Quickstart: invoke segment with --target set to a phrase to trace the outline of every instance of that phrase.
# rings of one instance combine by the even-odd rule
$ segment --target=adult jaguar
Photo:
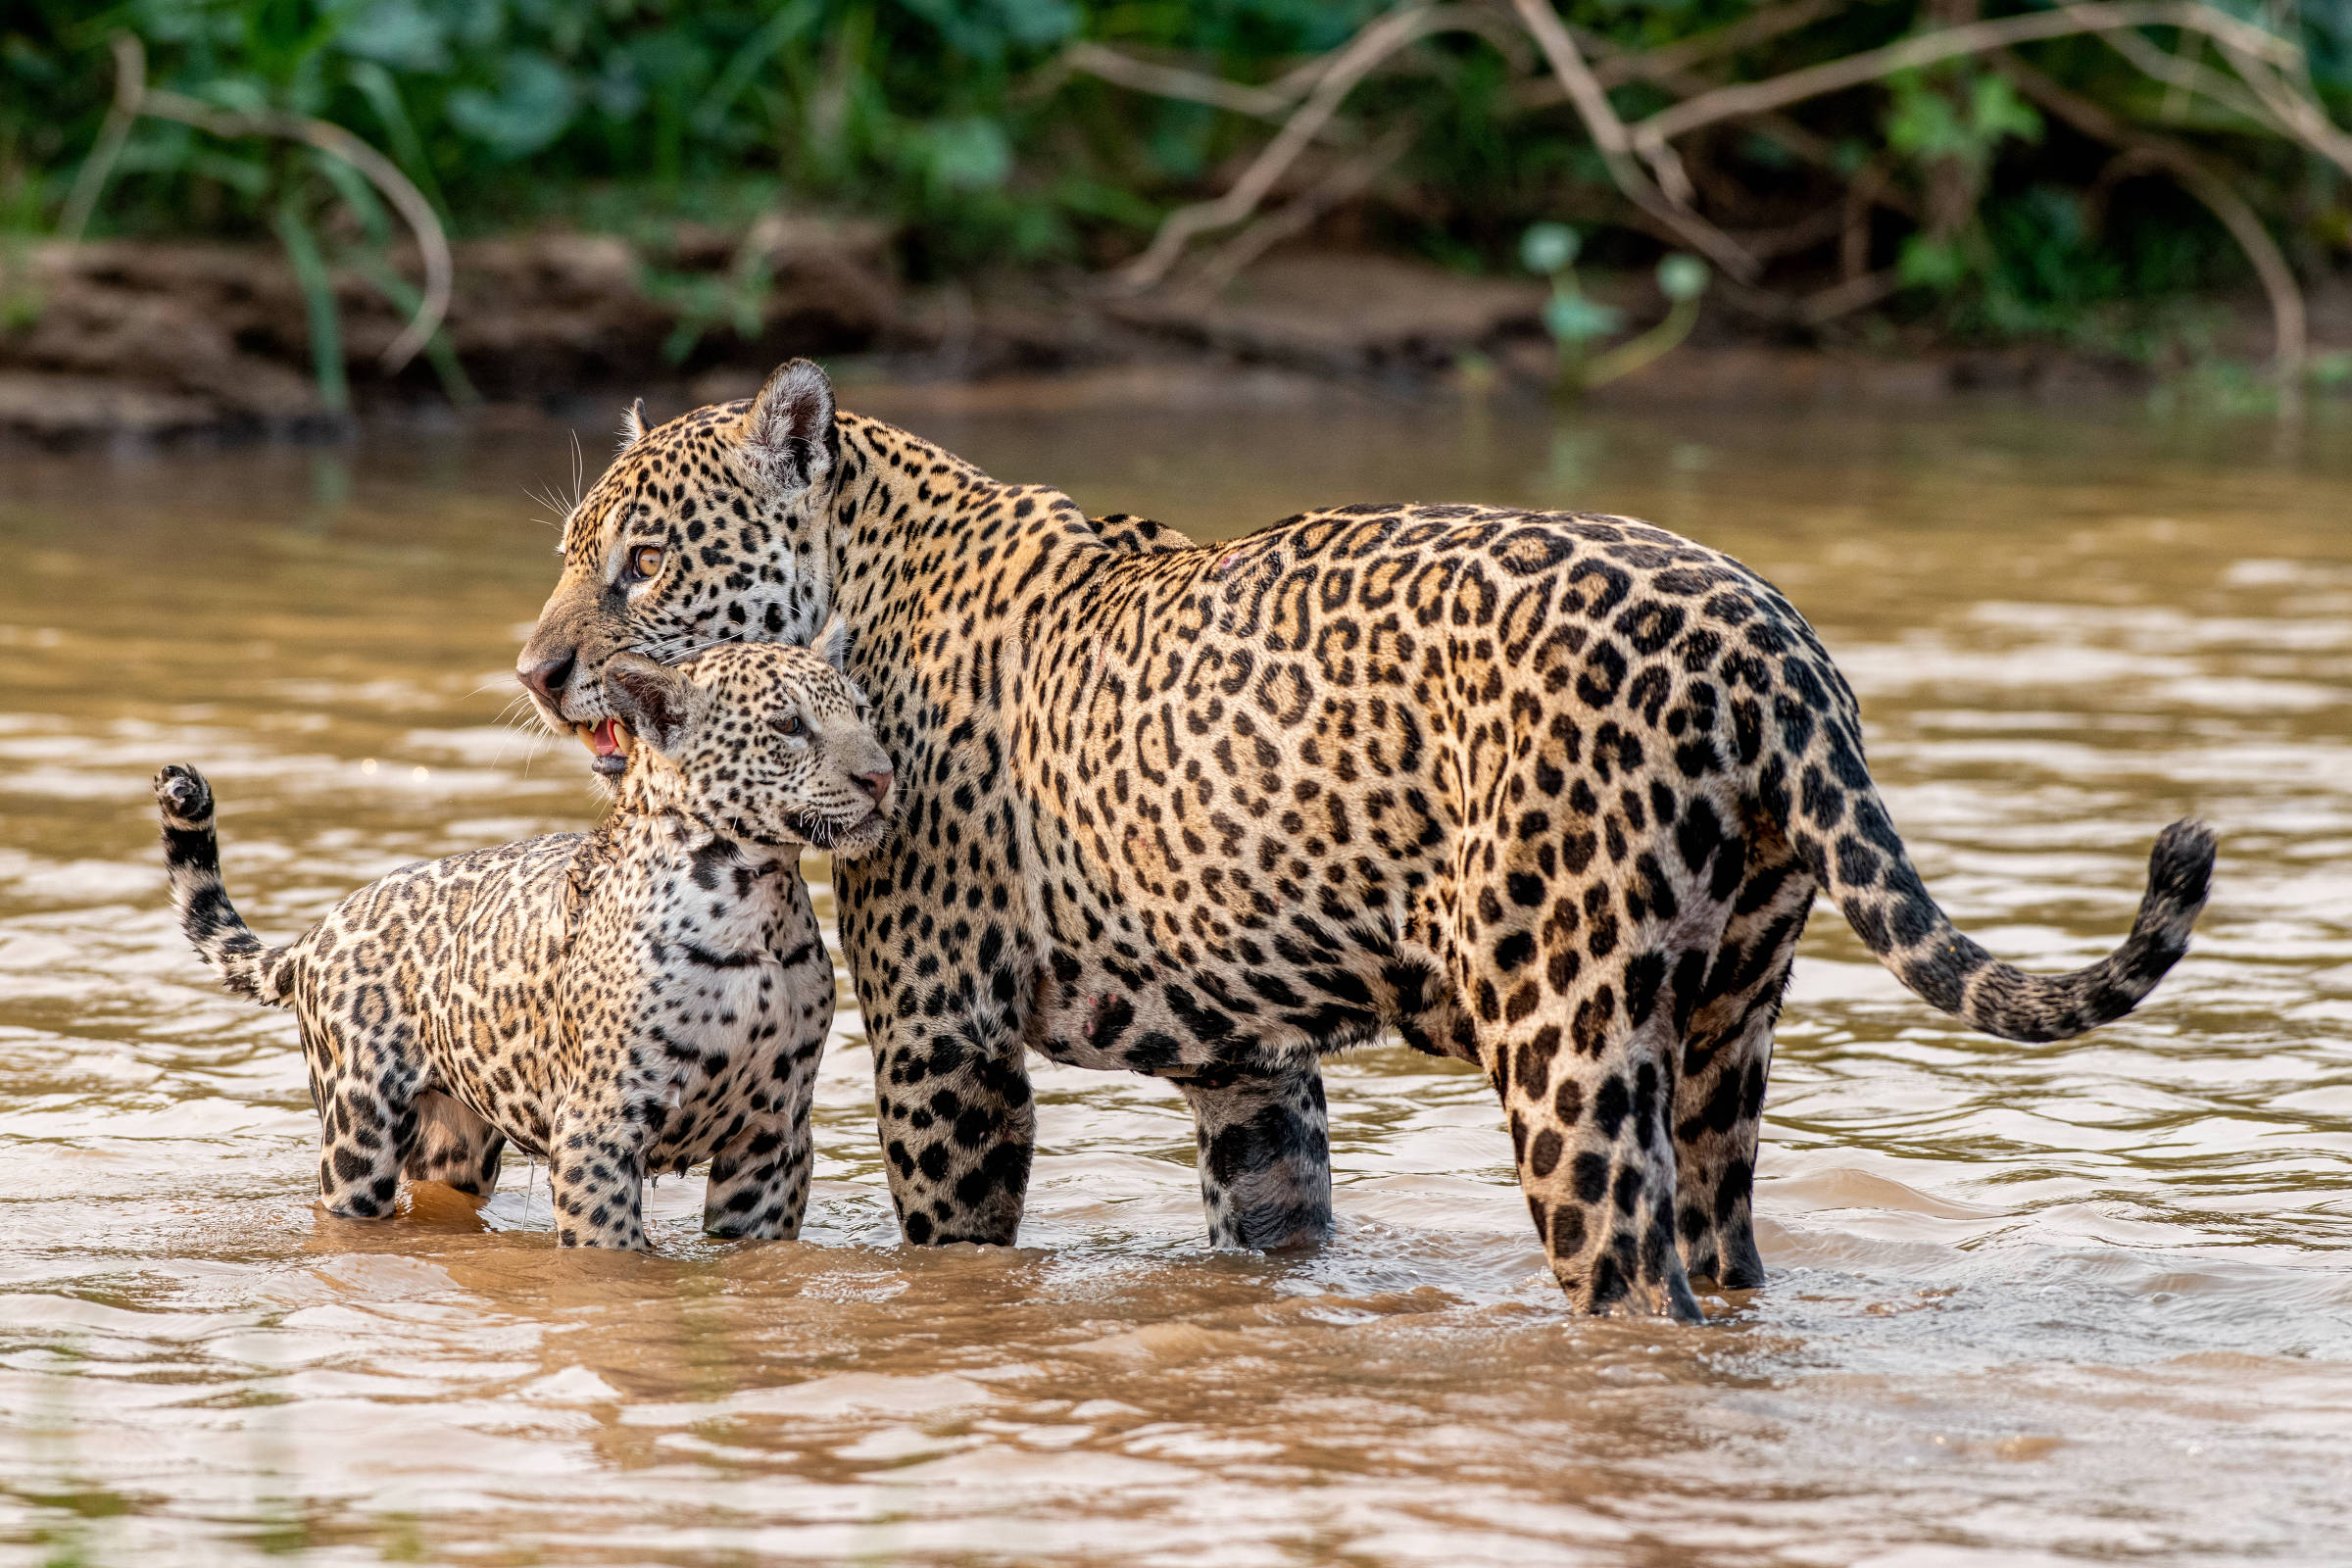
[[[627,656],[607,665],[608,700],[632,733],[612,817],[594,833],[550,835],[399,869],[351,895],[289,947],[266,948],[237,915],[220,881],[211,786],[192,768],[169,765],[155,779],[172,894],[189,939],[232,993],[296,1011],[321,1131],[318,1189],[330,1213],[359,1219],[390,1215],[402,1174],[483,1196],[494,1187],[506,1140],[547,1156],[560,1245],[644,1248],[640,1194],[646,1173],[710,1160],[704,1225],[713,1235],[770,1240],[796,1236],[809,1192],[809,1113],[818,1057],[834,1015],[836,983],[797,863],[806,844],[848,857],[868,851],[888,829],[893,777],[855,689],[828,661],[806,649],[734,645],[714,649],[674,670]],[[845,639],[837,624],[819,640],[838,662]]]
[[[1002,483],[914,435],[836,409],[823,372],[794,361],[749,401],[705,408],[646,432],[632,416],[621,453],[566,520],[563,573],[517,663],[547,721],[590,739],[612,710],[600,673],[620,651],[673,659],[719,638],[795,638],[834,611],[853,627],[851,662],[906,789],[902,830],[883,852],[839,873],[840,927],[869,1027],[892,1191],[909,1242],[1012,1242],[1022,1208],[1034,1123],[1022,1054],[1170,1078],[1193,1103],[1212,1240],[1264,1247],[1321,1233],[1330,1202],[1318,1055],[1382,1036],[1479,1063],[1502,1099],[1532,1217],[1561,1285],[1579,1308],[1695,1315],[1689,1277],[1760,1284],[1749,1192],[1772,1036],[1793,946],[1819,888],[1908,988],[1978,1028],[2020,1040],[2063,1039],[2125,1013],[2180,956],[2206,894],[2214,838],[2194,822],[2164,831],[2131,939],[2088,969],[2038,979],[1997,962],[1951,925],[1921,886],[1865,769],[1855,699],[1803,619],[1770,584],[1719,553],[1627,518],[1450,506],[1357,506],[1298,515],[1232,544],[1200,548],[1132,518],[1093,521],[1054,489]]]

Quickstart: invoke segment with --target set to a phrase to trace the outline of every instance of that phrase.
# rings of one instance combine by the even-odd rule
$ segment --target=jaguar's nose
[[[576,657],[568,653],[559,659],[549,660],[517,670],[517,679],[552,712],[559,711],[563,695],[575,668]]]
[[[894,773],[891,769],[886,768],[878,771],[863,773],[856,775],[857,781],[878,806],[885,800],[893,783]]]

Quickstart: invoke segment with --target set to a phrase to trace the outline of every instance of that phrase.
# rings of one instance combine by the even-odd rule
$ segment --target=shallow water
[[[657,1257],[556,1250],[545,1187],[518,1157],[483,1210],[430,1188],[393,1222],[337,1223],[310,1207],[314,1120],[290,1019],[220,997],[176,935],[165,899],[145,780],[164,760],[197,761],[220,789],[229,883],[256,928],[284,940],[355,884],[402,862],[587,820],[584,755],[503,725],[514,648],[555,572],[546,491],[573,483],[562,436],[450,442],[427,464],[381,435],[355,451],[0,461],[0,1561],[128,1564],[417,1560],[498,1563],[917,1562],[1851,1564],[2345,1560],[2352,1468],[2352,434],[2032,413],[1601,419],[1575,426],[1424,410],[952,417],[906,408],[905,419],[1004,477],[1060,481],[1085,504],[1229,533],[1309,504],[1406,497],[1631,511],[1728,549],[1777,581],[1813,619],[1863,698],[1873,767],[1932,887],[1973,934],[2030,967],[2081,964],[2124,933],[2157,826],[2193,810],[2223,830],[2223,870],[2195,951],[2141,1012],[2078,1044],[2034,1048],[1974,1037],[1904,994],[1827,911],[1806,938],[1774,1075],[1757,1202],[1771,1283],[1695,1329],[1568,1317],[1529,1232],[1493,1096],[1471,1071],[1384,1049],[1330,1066],[1339,1233],[1314,1256],[1217,1254],[1203,1247],[1182,1103],[1162,1085],[1036,1064],[1041,1147],[1020,1249],[900,1249],[873,1138],[869,1063],[848,990],[818,1097],[819,1176],[803,1244],[718,1245],[699,1237],[699,1177],[653,1193]]]

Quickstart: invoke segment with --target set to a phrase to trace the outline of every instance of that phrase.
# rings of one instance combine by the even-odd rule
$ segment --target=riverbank
[[[658,251],[609,235],[546,232],[461,245],[442,352],[387,372],[379,361],[407,318],[369,278],[339,274],[335,283],[349,403],[338,410],[319,392],[301,289],[274,247],[125,242],[25,246],[0,266],[0,440],[57,446],[338,438],[357,420],[528,419],[644,396],[657,415],[747,392],[764,369],[795,354],[824,358],[847,382],[879,380],[942,405],[1151,408],[1236,401],[1289,403],[1340,396],[1537,401],[1546,396],[1554,358],[1540,318],[1546,287],[1537,279],[1462,276],[1416,261],[1357,252],[1306,251],[1270,257],[1214,297],[1107,294],[1096,278],[1025,275],[980,284],[908,289],[891,274],[887,234],[876,225],[812,218],[770,218],[744,236],[681,225]],[[1983,392],[2066,401],[2138,396],[2194,368],[2180,351],[2149,362],[2050,344],[1963,348],[1883,320],[1802,337],[1710,302],[1689,343],[1592,397],[1599,405],[1664,402],[1723,406],[1924,404]],[[2259,300],[2201,306],[2199,350],[2212,365],[2256,365],[2268,347]],[[1589,278],[1588,289],[1639,324],[1665,312],[1646,275]],[[2352,345],[2352,288],[2313,298],[2316,345]]]

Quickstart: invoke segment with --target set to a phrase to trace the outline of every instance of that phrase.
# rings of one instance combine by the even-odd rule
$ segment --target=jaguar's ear
[[[629,728],[636,740],[674,760],[678,748],[691,732],[702,708],[699,689],[682,673],[628,652],[614,655],[604,667],[603,682],[614,715]]]
[[[643,398],[637,398],[623,416],[616,455],[624,453],[644,438],[646,432],[644,403]]]
[[[761,388],[745,416],[741,441],[752,466],[779,494],[792,495],[809,487],[831,469],[837,449],[832,389],[827,375],[812,362],[795,359],[776,369]]]
[[[849,646],[849,628],[843,615],[836,610],[808,646],[838,672],[846,672],[846,662]]]

